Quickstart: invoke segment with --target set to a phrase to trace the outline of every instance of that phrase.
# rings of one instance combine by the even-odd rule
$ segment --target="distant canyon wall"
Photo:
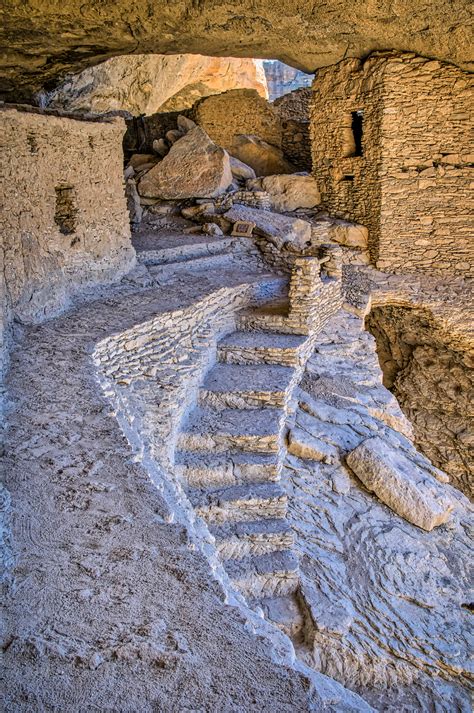
[[[60,108],[72,111],[102,113],[113,111],[125,111],[133,115],[178,111],[191,107],[200,98],[238,88],[253,88],[263,97],[268,98],[267,85],[261,60],[234,58],[220,58],[186,54],[182,55],[132,55],[116,57],[68,78],[52,93],[46,96],[46,102],[49,108]]]

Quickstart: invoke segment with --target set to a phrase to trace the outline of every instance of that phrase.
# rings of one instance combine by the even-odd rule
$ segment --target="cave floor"
[[[7,382],[9,403],[5,449],[6,589],[3,634],[5,708],[9,710],[248,711],[364,710],[363,703],[327,680],[327,691],[315,691],[304,674],[276,662],[266,638],[254,635],[243,610],[226,604],[223,590],[182,524],[174,523],[172,512],[133,453],[98,382],[92,355],[97,342],[162,312],[189,306],[214,289],[261,280],[265,272],[228,259],[217,271],[163,268],[151,285],[142,267],[119,284],[41,326],[18,328]],[[453,524],[428,535],[403,522],[353,481],[342,466],[331,467],[287,457],[285,482],[291,497],[290,514],[297,536],[302,570],[321,616],[315,639],[316,665],[365,697],[379,710],[427,710],[437,700],[437,710],[467,710],[464,655],[466,643],[458,631],[468,611],[461,607],[468,578],[462,564],[467,548],[467,508],[462,498]],[[344,312],[325,331],[326,342],[345,344],[328,378],[351,383],[359,394],[379,380],[371,337],[361,332],[361,320]],[[309,362],[304,390],[327,363],[317,353]],[[370,374],[355,372],[364,360]],[[419,596],[420,578],[426,588]]]

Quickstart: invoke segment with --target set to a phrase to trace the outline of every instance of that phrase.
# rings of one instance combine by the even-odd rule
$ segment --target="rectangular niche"
[[[77,213],[75,189],[71,186],[66,186],[62,185],[55,188],[56,198],[54,221],[58,225],[60,232],[64,235],[68,235],[72,234],[76,231],[77,223]]]

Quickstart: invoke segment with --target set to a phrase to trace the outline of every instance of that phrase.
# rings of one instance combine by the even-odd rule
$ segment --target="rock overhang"
[[[450,4],[435,0],[423,7],[415,0],[403,0],[387,7],[371,2],[358,6],[356,13],[348,0],[333,0],[317,7],[308,0],[299,3],[297,10],[292,0],[284,0],[277,4],[264,0],[241,0],[238,7],[229,0],[221,0],[197,4],[187,0],[172,3],[156,2],[152,7],[144,0],[138,0],[131,6],[123,0],[101,4],[75,4],[69,0],[64,0],[59,13],[56,4],[43,1],[36,3],[11,0],[4,18],[0,78],[0,96],[9,100],[30,99],[44,86],[51,88],[68,72],[76,72],[116,55],[148,53],[170,54],[197,53],[213,56],[276,58],[308,72],[337,62],[346,57],[364,57],[376,50],[389,48],[402,51],[408,51],[454,63],[466,69],[473,68],[469,23],[469,3],[465,0],[456,0]]]

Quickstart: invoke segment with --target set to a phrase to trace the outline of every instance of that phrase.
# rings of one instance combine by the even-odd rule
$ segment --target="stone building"
[[[122,119],[86,121],[18,105],[14,108],[4,105],[0,113],[2,130],[0,138],[2,202],[0,229],[3,238],[2,251],[4,266],[0,274],[0,290],[2,294],[2,343],[8,340],[8,325],[14,319],[23,323],[39,322],[63,310],[72,296],[89,287],[112,282],[128,271],[135,263],[135,253],[131,243],[129,220],[124,193],[121,143],[125,125]]]
[[[467,275],[474,275],[474,249],[472,215],[472,179],[474,99],[472,75],[452,65],[408,54],[386,52],[373,54],[365,62],[359,59],[347,59],[334,66],[319,70],[315,79],[311,118],[313,171],[323,195],[326,208],[335,216],[352,219],[369,227],[371,256],[378,268],[390,272],[406,272],[423,271]]]

